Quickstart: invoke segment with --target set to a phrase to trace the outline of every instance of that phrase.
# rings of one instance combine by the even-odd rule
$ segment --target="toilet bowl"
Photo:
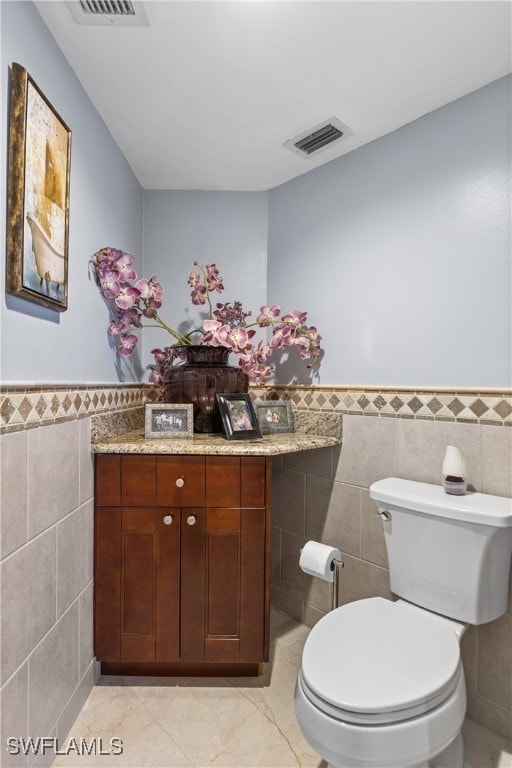
[[[295,708],[297,720],[308,742],[331,766],[390,768],[427,765],[451,768],[463,768],[463,751],[460,736],[466,705],[466,695],[459,642],[464,626],[402,601],[393,602],[379,598],[371,598],[346,605],[328,614],[313,629],[304,647],[302,665],[295,689]]]
[[[302,665],[295,688],[295,712],[300,728],[312,748],[332,766],[340,768],[463,768],[464,758],[461,731],[466,709],[466,691],[459,644],[467,624],[482,624],[498,618],[506,611],[512,547],[512,500],[479,493],[450,497],[438,486],[390,477],[373,484],[369,489],[382,521],[389,563],[390,590],[400,598],[396,602],[376,597],[349,603],[326,614],[311,631],[303,649]]]

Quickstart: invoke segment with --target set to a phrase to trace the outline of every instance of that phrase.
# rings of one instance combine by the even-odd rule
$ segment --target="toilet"
[[[400,599],[393,601],[377,597],[352,602],[328,613],[313,627],[305,644],[295,692],[295,714],[302,732],[311,747],[333,768],[464,768],[464,752],[461,731],[466,709],[466,691],[459,644],[467,625],[490,622],[506,612],[512,547],[512,500],[475,492],[451,497],[439,486],[389,477],[373,484],[369,490],[383,524],[389,563],[390,589]]]

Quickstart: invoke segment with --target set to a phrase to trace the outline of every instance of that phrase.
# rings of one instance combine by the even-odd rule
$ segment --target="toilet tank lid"
[[[448,495],[441,486],[397,478],[386,478],[373,483],[370,487],[370,497],[378,502],[379,508],[385,509],[391,507],[410,510],[434,516],[464,521],[469,523],[500,527],[512,527],[512,499],[476,492],[467,492],[462,496]]]

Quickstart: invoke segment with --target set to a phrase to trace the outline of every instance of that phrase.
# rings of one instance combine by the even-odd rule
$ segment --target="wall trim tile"
[[[504,426],[512,426],[512,390],[455,389],[366,387],[317,387],[292,386],[280,387],[251,388],[254,399],[289,399],[297,409],[345,414],[399,418],[436,420],[466,423],[481,423]]]
[[[443,388],[347,386],[287,386],[251,387],[250,392],[255,401],[289,399],[295,409],[316,412],[394,418],[420,419],[503,426],[512,426],[512,390],[498,389]],[[120,411],[156,401],[155,387],[148,384],[48,384],[16,384],[3,386],[0,391],[0,434],[25,430],[114,411]]]
[[[87,385],[67,384],[47,384],[45,385],[13,385],[3,386],[0,392],[0,434],[29,429],[87,417],[97,414],[142,405],[146,399],[143,384],[91,384]]]

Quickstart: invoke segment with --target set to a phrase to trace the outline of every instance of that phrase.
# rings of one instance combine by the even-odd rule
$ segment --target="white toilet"
[[[462,768],[464,759],[461,730],[466,708],[466,691],[460,653],[460,640],[468,624],[481,624],[496,619],[506,611],[512,546],[512,500],[478,493],[455,496],[446,495],[442,487],[389,477],[375,483],[369,488],[384,526],[389,565],[391,591],[402,599],[394,602],[381,598],[370,598],[347,604],[328,613],[312,629],[304,647],[302,664],[295,690],[295,710],[298,723],[309,745],[332,766],[388,768]]]

